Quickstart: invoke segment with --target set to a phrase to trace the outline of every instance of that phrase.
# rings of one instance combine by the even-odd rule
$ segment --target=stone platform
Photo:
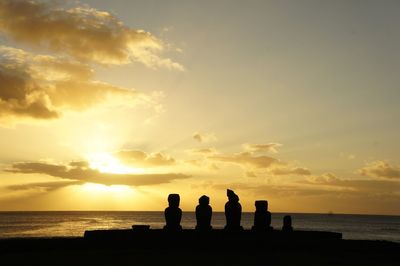
[[[342,234],[334,232],[310,231],[302,231],[284,232],[279,230],[261,231],[244,230],[238,231],[228,231],[220,229],[216,229],[208,231],[199,231],[192,229],[186,229],[179,231],[167,231],[160,229],[141,229],[137,230],[129,229],[123,229],[119,230],[101,230],[85,231],[84,236],[85,241],[91,241],[93,244],[116,245],[120,244],[143,248],[207,248],[250,248],[254,249],[267,247],[280,246],[315,245],[319,245],[324,243],[329,244],[342,239]]]

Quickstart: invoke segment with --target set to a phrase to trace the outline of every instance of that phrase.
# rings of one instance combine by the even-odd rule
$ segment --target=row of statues
[[[225,211],[226,223],[225,230],[234,231],[243,230],[241,223],[241,218],[242,208],[239,202],[239,198],[234,191],[228,189],[227,194],[228,200],[225,205]],[[179,194],[170,194],[168,197],[169,206],[164,211],[166,223],[164,229],[173,231],[182,229],[180,224],[182,215],[182,210],[179,208],[180,198]],[[264,231],[272,230],[271,221],[271,214],[268,210],[268,201],[264,200],[255,201],[256,210],[254,216],[254,224],[251,230]],[[212,228],[211,224],[212,208],[209,204],[209,197],[204,195],[199,198],[199,204],[196,208],[196,222],[197,220],[196,229],[199,230],[211,230]],[[283,217],[283,225],[282,230],[288,232],[293,231],[291,216],[288,215]]]

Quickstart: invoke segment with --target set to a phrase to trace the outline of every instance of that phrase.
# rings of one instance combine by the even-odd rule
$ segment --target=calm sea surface
[[[0,238],[27,237],[47,237],[70,236],[83,236],[84,230],[103,229],[128,229],[134,224],[146,224],[151,225],[151,228],[162,228],[164,224],[164,219],[163,212],[103,212],[91,211],[89,212],[0,212]],[[333,231],[343,233],[343,238],[348,239],[362,239],[385,240],[400,242],[400,216],[355,215],[327,214],[291,214],[294,228],[298,230],[310,230]],[[193,212],[183,212],[182,223],[183,228],[195,228],[195,216]],[[223,228],[225,221],[224,213],[214,212],[212,219],[212,224],[214,228]],[[242,224],[246,230],[251,228],[253,221],[253,213],[242,213]],[[272,213],[272,226],[277,229],[281,229],[283,213]]]

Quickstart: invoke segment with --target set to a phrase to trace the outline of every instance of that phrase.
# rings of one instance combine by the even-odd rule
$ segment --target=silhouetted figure
[[[254,230],[262,230],[260,231],[272,230],[271,223],[271,214],[268,210],[268,201],[264,200],[257,200],[259,201],[255,201],[255,205],[256,209],[254,216],[254,226],[251,228]]]
[[[282,231],[288,232],[292,232],[293,230],[292,224],[292,220],[290,215],[287,215],[283,217],[283,222]]]
[[[225,227],[226,230],[241,230],[244,228],[240,225],[242,208],[240,203],[239,202],[239,197],[232,190],[228,189],[227,188],[227,193],[228,201],[225,205],[226,226]]]
[[[210,198],[205,195],[204,195],[199,198],[199,204],[196,208],[196,218],[197,222],[196,229],[199,230],[210,230],[212,229],[211,222],[212,212],[212,208],[209,204],[209,199]]]
[[[182,228],[180,224],[182,215],[182,212],[180,208],[179,209],[180,198],[179,194],[169,194],[168,199],[169,207],[166,208],[164,213],[166,222],[166,224],[163,229],[176,231],[177,230],[181,230]]]

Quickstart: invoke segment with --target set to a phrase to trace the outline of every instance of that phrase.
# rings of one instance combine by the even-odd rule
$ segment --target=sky
[[[223,211],[228,187],[238,194],[244,211],[254,212],[254,200],[268,200],[270,212],[344,213],[400,215],[400,138],[399,78],[400,60],[400,2],[396,1],[177,1],[44,1],[0,0],[0,210],[139,210],[157,211],[166,208],[168,193],[180,193],[183,211],[193,211],[201,195],[208,195],[214,211]]]

